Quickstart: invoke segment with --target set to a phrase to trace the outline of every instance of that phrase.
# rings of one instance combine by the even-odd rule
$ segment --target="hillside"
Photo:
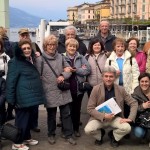
[[[10,27],[13,28],[28,27],[28,28],[33,27],[37,27],[39,25],[41,18],[34,16],[21,10],[16,8],[10,7]]]

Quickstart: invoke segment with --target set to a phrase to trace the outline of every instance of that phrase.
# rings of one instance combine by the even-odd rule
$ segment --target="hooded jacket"
[[[65,35],[61,34],[60,34],[59,38],[58,47],[58,53],[65,53],[66,52],[65,43],[66,40]],[[87,51],[86,45],[83,43],[81,39],[80,40],[78,36],[77,35],[75,39],[79,42],[79,48],[77,50],[80,54],[85,55]]]
[[[12,104],[19,108],[23,108],[37,105],[42,104],[45,99],[43,91],[42,84],[39,73],[35,66],[29,61],[26,58],[23,54],[23,52],[16,44],[15,51],[15,55],[8,63],[8,70],[6,82],[6,96],[7,102]],[[34,56],[32,55],[33,63],[34,61]]]

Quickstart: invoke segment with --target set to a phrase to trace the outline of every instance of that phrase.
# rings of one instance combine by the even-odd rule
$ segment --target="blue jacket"
[[[6,98],[7,102],[12,104],[19,108],[20,108],[28,107],[38,105],[43,103],[45,99],[44,96],[42,87],[42,83],[40,77],[40,75],[38,71],[35,66],[24,57],[21,49],[17,47],[15,50],[15,57],[11,59],[8,63],[8,70],[6,82]]]

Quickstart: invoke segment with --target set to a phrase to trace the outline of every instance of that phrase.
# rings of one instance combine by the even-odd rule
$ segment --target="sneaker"
[[[33,139],[29,139],[31,140],[26,140],[25,139],[24,144],[28,145],[32,145],[33,146],[38,144],[38,141]]]
[[[55,137],[54,136],[50,136],[48,137],[48,141],[51,145],[55,144],[56,140],[55,142]]]
[[[109,137],[111,141],[111,146],[114,147],[118,147],[119,146],[119,142],[115,140],[112,129],[108,134]]]
[[[101,129],[101,140],[95,140],[95,145],[102,145],[103,143],[103,138],[105,134],[105,130],[103,129]]]
[[[29,150],[29,147],[25,146],[27,145],[21,144],[13,144],[12,146],[12,150]]]
[[[69,144],[76,145],[77,144],[75,140],[71,137],[69,138],[66,139],[66,140]]]
[[[80,137],[81,135],[79,131],[74,131],[75,138],[76,137]]]
[[[33,128],[32,131],[36,132],[40,132],[40,130],[37,126],[36,128]]]

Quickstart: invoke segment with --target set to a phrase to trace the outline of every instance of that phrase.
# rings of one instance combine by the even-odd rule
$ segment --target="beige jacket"
[[[146,72],[149,73],[150,73],[150,48],[148,51],[147,57],[146,68]]]
[[[94,87],[90,96],[87,106],[87,110],[88,112],[91,116],[90,120],[96,119],[102,122],[103,122],[104,118],[104,113],[99,112],[94,108],[101,104],[105,101],[105,91],[104,84],[102,83]],[[121,108],[122,112],[117,115],[123,118],[124,118],[124,102],[128,104],[130,107],[130,113],[128,118],[134,121],[137,113],[138,105],[137,101],[130,96],[124,89],[124,88],[118,85],[114,84],[115,97],[116,101],[120,108]]]

